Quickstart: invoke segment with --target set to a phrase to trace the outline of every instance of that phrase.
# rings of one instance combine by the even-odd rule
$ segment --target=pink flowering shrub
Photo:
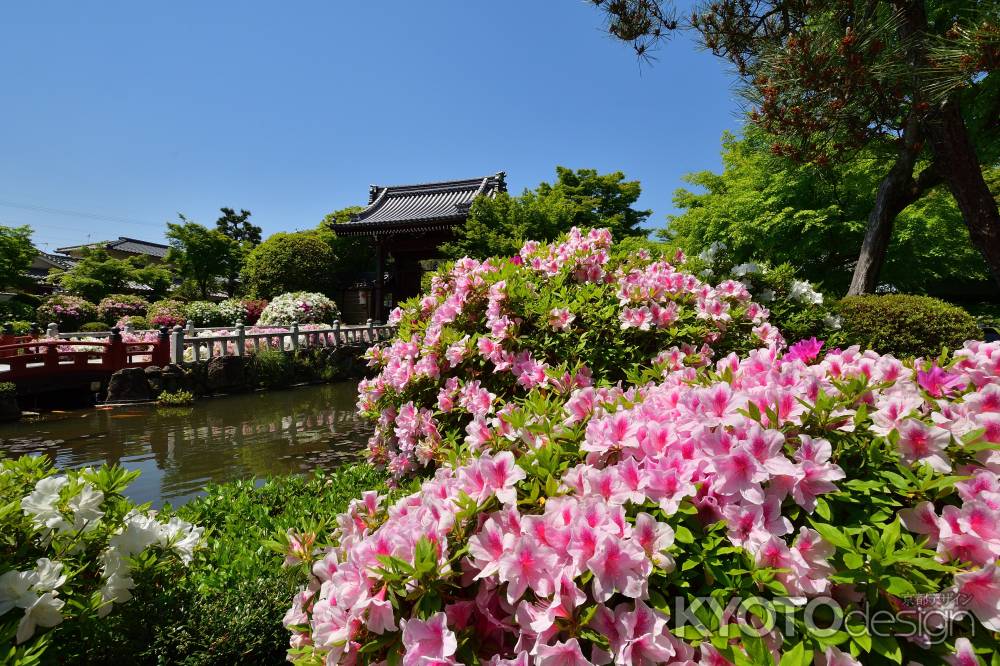
[[[1000,343],[969,342],[947,362],[906,362],[853,348],[821,354],[822,344],[810,339],[787,348],[776,342],[748,353],[721,355],[712,362],[659,364],[622,385],[594,387],[580,381],[538,381],[463,433],[426,409],[399,409],[394,427],[455,444],[434,475],[393,499],[368,492],[337,518],[332,534],[290,533],[287,561],[310,577],[284,618],[292,634],[289,658],[300,663],[559,664],[977,664],[997,652],[1000,615]],[[488,401],[464,388],[455,403]]]
[[[144,317],[150,305],[148,301],[138,296],[125,294],[115,294],[103,298],[98,305],[98,314],[101,320],[112,326],[122,318],[132,316]]]
[[[744,285],[731,280],[713,286],[667,262],[642,255],[612,257],[610,234],[605,230],[573,231],[562,242],[546,245],[530,242],[511,260],[461,260],[432,279],[431,294],[409,301],[392,313],[389,322],[398,324],[398,335],[388,344],[370,349],[369,357],[378,374],[360,385],[359,409],[377,423],[368,451],[373,461],[387,466],[397,479],[447,457],[456,448],[482,449],[486,432],[497,422],[506,422],[513,400],[534,389],[563,395],[579,387],[611,385],[652,366],[660,371],[707,364],[715,352],[745,351],[782,338],[767,322],[768,310],[752,302]]]
[[[61,331],[77,331],[81,325],[95,319],[97,315],[97,306],[90,302],[76,296],[59,294],[48,297],[36,310],[38,321],[43,327],[51,323],[56,323]]]
[[[171,328],[178,325],[183,326],[187,323],[185,304],[179,301],[173,300],[162,300],[154,303],[148,308],[147,317],[149,323],[152,327],[157,328],[164,326]]]

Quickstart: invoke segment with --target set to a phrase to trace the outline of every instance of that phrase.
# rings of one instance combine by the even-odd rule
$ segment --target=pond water
[[[140,469],[142,474],[125,493],[136,502],[152,502],[157,508],[167,501],[176,506],[202,493],[204,484],[278,474],[307,472],[318,467],[331,468],[358,459],[372,428],[355,414],[356,384],[347,382],[198,400],[191,408],[164,408],[148,405],[44,413],[39,421],[0,424],[0,450],[6,456],[43,453],[50,455],[58,467],[69,468],[117,463],[131,470]]]

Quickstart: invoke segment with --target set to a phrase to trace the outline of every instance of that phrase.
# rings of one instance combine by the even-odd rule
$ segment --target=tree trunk
[[[935,162],[939,167],[963,217],[973,243],[983,256],[994,280],[1000,287],[1000,210],[984,179],[977,154],[971,141],[958,105],[948,101],[928,124],[928,132],[930,136]]]
[[[865,236],[847,295],[857,295],[872,292],[876,286],[879,274],[885,260],[894,222],[897,216],[923,193],[913,178],[913,171],[921,146],[920,128],[916,114],[911,113],[905,126],[898,155],[894,164],[879,185],[873,206],[869,214]]]

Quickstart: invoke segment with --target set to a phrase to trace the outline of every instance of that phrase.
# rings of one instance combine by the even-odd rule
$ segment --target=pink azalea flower
[[[955,651],[954,655],[946,657],[946,661],[952,666],[981,666],[982,663],[976,654],[970,641],[964,637],[956,639],[955,646]]]
[[[646,593],[647,579],[652,569],[652,565],[641,547],[633,542],[605,535],[600,541],[594,554],[585,564],[594,575],[593,582],[594,597],[599,601],[606,601],[616,591],[633,598],[640,598]]]
[[[930,426],[916,419],[908,418],[898,427],[899,435],[898,447],[903,461],[909,464],[924,462],[938,472],[946,473],[951,471],[951,462],[944,450],[949,443],[952,435],[947,431],[936,426]]]
[[[573,638],[567,641],[555,643],[554,645],[541,645],[537,649],[535,662],[536,666],[592,666],[591,662],[584,657],[577,639]]]
[[[920,386],[924,388],[928,393],[934,397],[941,397],[949,392],[965,383],[960,375],[946,372],[934,362],[929,371],[918,370],[917,375],[917,380]]]
[[[402,662],[404,666],[415,666],[428,663],[428,660],[444,660],[454,655],[457,648],[457,640],[454,633],[448,629],[446,614],[442,612],[437,612],[426,621],[416,619],[402,620],[402,639],[404,651]]]
[[[1000,631],[1000,570],[995,563],[977,570],[961,573],[955,575],[955,585],[953,590],[962,596],[965,601],[964,608],[973,613],[982,624],[992,631]]]

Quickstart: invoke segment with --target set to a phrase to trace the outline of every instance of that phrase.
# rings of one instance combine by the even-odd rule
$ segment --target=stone
[[[157,366],[147,366],[144,370],[152,391],[155,394],[159,394],[163,389],[163,370]]]
[[[148,401],[152,399],[152,391],[145,372],[142,368],[125,368],[116,372],[111,376],[108,387],[106,402],[131,402]]]
[[[245,375],[243,358],[236,356],[220,356],[211,358],[208,364],[206,383],[209,392],[221,392],[245,389]]]

